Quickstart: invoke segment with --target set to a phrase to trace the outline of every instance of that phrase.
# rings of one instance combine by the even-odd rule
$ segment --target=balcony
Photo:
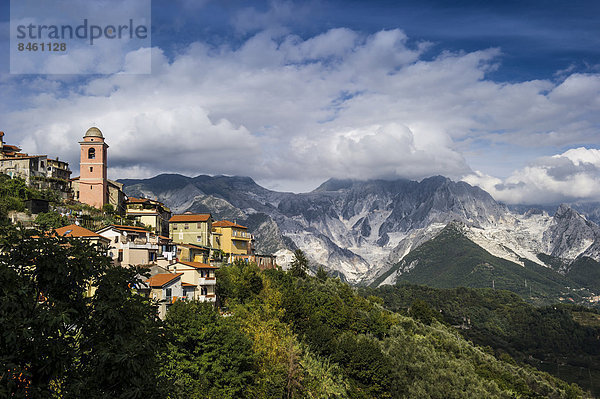
[[[198,280],[198,284],[196,285],[212,286],[216,285],[216,278],[214,277],[208,277],[202,278],[204,277],[199,277]]]
[[[149,243],[143,243],[137,244],[134,242],[129,242],[123,245],[123,249],[141,249],[154,250],[158,251],[159,248],[157,244]]]

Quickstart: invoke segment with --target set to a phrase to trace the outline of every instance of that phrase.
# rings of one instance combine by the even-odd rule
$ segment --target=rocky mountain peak
[[[571,208],[569,205],[562,203],[558,208],[554,215],[554,218],[558,220],[558,219],[575,218],[581,217],[581,215]]]

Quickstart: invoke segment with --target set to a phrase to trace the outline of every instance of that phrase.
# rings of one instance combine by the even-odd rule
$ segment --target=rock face
[[[406,180],[376,180],[362,181],[330,179],[312,192],[299,194],[276,192],[260,187],[249,177],[201,176],[190,178],[178,175],[161,175],[147,180],[121,180],[128,195],[158,198],[178,213],[189,210],[195,212],[211,212],[216,219],[235,219],[239,223],[245,223],[256,236],[259,252],[280,253],[282,263],[290,251],[300,247],[315,265],[319,264],[353,283],[369,283],[387,271],[413,249],[435,236],[450,222],[459,222],[465,226],[470,239],[495,255],[514,261],[525,258],[542,263],[535,257],[539,252],[571,260],[585,253],[596,260],[600,255],[598,227],[567,206],[561,207],[552,218],[543,211],[521,214],[513,213],[505,206],[496,202],[487,192],[463,182],[454,182],[442,176],[431,177],[418,182]]]
[[[562,258],[571,259],[575,258],[581,254],[592,257],[588,252],[588,249],[593,250],[592,246],[600,240],[600,228],[595,224],[587,220],[573,209],[562,203],[554,215],[553,220],[550,226],[544,233],[544,239],[548,244],[547,253],[555,257]]]

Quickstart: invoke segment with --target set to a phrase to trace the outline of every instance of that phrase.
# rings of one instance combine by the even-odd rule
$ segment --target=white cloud
[[[465,175],[504,200],[511,198],[530,202],[540,197],[547,184],[558,197],[564,196],[562,181],[555,177],[563,169],[535,164],[502,181],[488,176],[494,170],[472,175],[463,154],[476,144],[485,152],[485,143],[500,142],[510,150],[511,146],[555,146],[574,147],[596,142],[600,116],[600,78],[596,75],[571,75],[562,82],[539,81],[499,83],[486,79],[486,72],[496,67],[502,54],[497,48],[465,53],[442,52],[436,57],[424,56],[428,43],[412,44],[402,31],[395,29],[366,35],[339,27],[307,39],[265,31],[257,33],[238,47],[212,47],[204,43],[194,43],[168,61],[159,48],[152,48],[152,75],[110,75],[78,82],[37,79],[42,90],[36,94],[19,93],[14,86],[25,87],[24,83],[9,79],[1,81],[3,92],[17,93],[15,102],[23,105],[18,109],[0,111],[7,142],[21,144],[28,153],[46,153],[69,160],[77,175],[79,141],[89,125],[98,125],[108,141],[111,178],[177,172],[193,175],[204,173],[248,175],[265,184],[284,189],[303,185],[307,188],[330,177],[387,178],[401,177],[417,179],[436,174],[457,178]],[[593,175],[566,174],[568,179],[582,179],[580,195],[593,195],[593,190],[585,191],[583,182]],[[502,156],[490,149],[486,154],[496,163],[501,162]],[[127,59],[135,68],[140,53],[133,53]],[[56,92],[57,83],[69,88]],[[560,161],[572,159],[566,152]],[[519,184],[531,186],[520,190]]]
[[[518,204],[554,204],[562,202],[579,201],[597,201],[600,196],[600,150],[580,147],[554,156],[540,158],[526,167],[515,171],[509,177],[504,180],[490,176],[478,171],[461,179],[473,185],[478,185],[487,191],[496,199],[507,203]]]

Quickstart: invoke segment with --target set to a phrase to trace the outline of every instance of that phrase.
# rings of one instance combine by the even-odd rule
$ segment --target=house
[[[69,185],[69,177],[71,172],[69,169],[68,163],[61,161],[48,158],[47,155],[30,155],[21,152],[21,148],[13,145],[4,144],[4,132],[0,132],[0,173],[6,174],[12,178],[20,178],[24,180],[27,185],[40,189],[47,189],[49,188],[60,191],[65,198],[70,190]]]
[[[157,302],[159,318],[164,319],[170,305],[179,299],[186,299],[191,296],[190,291],[193,291],[191,286],[189,284],[183,285],[181,278],[184,273],[159,273],[154,275],[147,280],[138,289],[139,292],[144,293]]]
[[[38,188],[44,188],[42,183],[46,174],[46,165],[47,159],[46,155],[31,155],[18,153],[13,156],[0,159],[0,172],[5,174],[13,178],[20,178],[24,180],[27,185]]]
[[[110,241],[109,248],[109,255],[113,260],[114,264],[126,267],[130,266],[151,264],[156,262],[159,254],[159,240],[157,236],[141,227],[118,225],[110,225],[97,231],[98,234],[106,238]]]
[[[186,214],[174,215],[169,219],[169,236],[172,238],[174,243],[191,244],[202,246],[209,249],[211,248],[212,218],[210,214],[200,214],[184,213]]]
[[[135,220],[144,225],[151,227],[155,234],[165,236],[169,235],[169,220],[171,217],[171,210],[161,202],[154,200],[143,198],[138,198],[130,197],[124,203],[126,216],[132,216]]]
[[[177,259],[177,246],[172,243],[172,239],[166,236],[158,235],[158,243],[159,249],[157,263],[163,267],[169,264],[174,263]]]
[[[179,243],[175,244],[176,250],[176,259],[184,261],[195,262],[207,263],[210,258],[210,248],[205,247],[193,244],[183,244]]]
[[[205,263],[193,262],[179,261],[168,266],[167,269],[173,273],[182,274],[181,281],[189,285],[189,287],[194,287],[192,299],[207,302],[214,302],[216,299],[216,278],[215,271],[219,268]]]
[[[61,192],[65,198],[70,191],[70,176],[72,172],[69,168],[69,162],[60,161],[58,157],[55,159],[47,158],[47,170],[46,179],[50,188]]]
[[[229,262],[232,262],[238,258],[242,258],[253,253],[253,236],[247,231],[247,227],[225,220],[212,223],[213,246],[227,254]]]

